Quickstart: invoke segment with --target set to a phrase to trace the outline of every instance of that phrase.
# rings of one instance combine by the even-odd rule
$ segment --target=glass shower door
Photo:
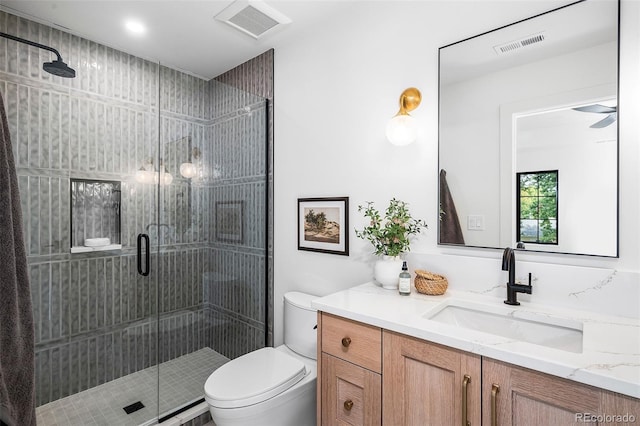
[[[104,69],[114,68],[120,79],[111,79],[107,73],[94,75],[113,91],[113,98],[80,101],[70,120],[80,122],[76,148],[80,154],[80,165],[86,159],[86,170],[77,171],[71,170],[71,177],[117,180],[120,185],[119,211],[120,249],[71,255],[72,283],[76,275],[74,263],[78,263],[78,284],[80,292],[71,299],[82,316],[85,309],[90,323],[94,319],[96,327],[88,330],[89,354],[88,374],[97,376],[100,380],[88,389],[71,396],[74,400],[72,405],[89,412],[73,420],[67,424],[92,424],[89,419],[99,424],[138,425],[155,424],[158,414],[158,257],[155,251],[158,244],[159,188],[158,179],[160,96],[158,88],[160,65],[115,51],[109,51],[100,65]],[[70,358],[70,366],[81,375],[85,375],[83,359]],[[93,231],[102,219],[97,215],[88,215],[84,222],[94,222]],[[88,70],[78,71],[78,78],[89,79]],[[88,268],[88,278],[82,272]],[[76,309],[72,305],[72,318]]]
[[[205,381],[212,372],[230,359],[264,346],[266,333],[266,305],[267,143],[267,105],[265,100],[214,80],[206,81],[164,67],[161,71],[160,163],[160,191],[158,248],[159,376],[159,409],[160,420],[180,409],[202,401]]]

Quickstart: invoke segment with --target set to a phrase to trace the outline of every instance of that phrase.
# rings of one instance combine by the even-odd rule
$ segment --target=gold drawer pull
[[[467,401],[467,397],[468,385],[471,381],[471,377],[465,373],[463,381],[463,386],[462,409],[462,426],[470,426],[471,424],[468,419],[467,410],[468,412],[467,406],[468,402]]]
[[[350,411],[352,408],[354,404],[352,400],[348,399],[350,400],[345,401],[343,405],[344,405],[345,410]]]
[[[492,384],[491,399],[491,426],[497,426],[497,395],[499,391],[499,387],[496,383]]]
[[[346,348],[348,348],[350,346],[351,342],[351,338],[349,337],[345,337],[343,338],[342,339],[342,346]]]

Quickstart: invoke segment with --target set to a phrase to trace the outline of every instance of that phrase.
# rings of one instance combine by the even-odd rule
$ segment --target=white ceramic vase
[[[403,261],[398,257],[388,256],[384,255],[381,259],[377,260],[374,266],[374,279],[386,289],[398,289],[399,275],[402,271],[402,267]]]

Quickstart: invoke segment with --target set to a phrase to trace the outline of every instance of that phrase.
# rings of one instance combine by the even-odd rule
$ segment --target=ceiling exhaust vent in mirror
[[[289,18],[262,1],[258,0],[237,0],[230,5],[217,15],[216,14],[215,19],[226,23],[231,26],[252,37],[257,39],[272,31],[278,27],[291,22]]]
[[[532,35],[519,40],[513,41],[493,47],[498,55],[501,55],[511,53],[522,48],[531,46],[541,42],[545,40],[544,33],[540,33],[538,34]]]

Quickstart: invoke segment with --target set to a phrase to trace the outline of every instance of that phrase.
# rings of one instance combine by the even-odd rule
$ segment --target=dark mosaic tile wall
[[[20,185],[36,327],[36,355],[37,401],[40,405],[207,346],[232,358],[265,345],[266,210],[272,208],[264,192],[271,183],[266,178],[264,131],[270,120],[264,100],[215,81],[206,81],[1,11],[0,30],[57,48],[67,63],[77,71],[77,79],[60,79],[41,70],[42,62],[50,60],[49,52],[0,38],[0,89],[5,99]],[[71,178],[121,181],[121,251],[70,255]],[[217,231],[216,202],[242,201],[241,238],[221,240]],[[136,238],[139,232],[147,232],[159,250],[150,260],[159,282],[137,275],[135,250]],[[158,156],[174,178],[172,184],[161,188],[136,182],[136,172],[149,157],[158,167]],[[191,180],[180,177],[179,164],[192,158],[192,149],[198,147],[201,175]],[[155,209],[159,196],[160,212]]]

